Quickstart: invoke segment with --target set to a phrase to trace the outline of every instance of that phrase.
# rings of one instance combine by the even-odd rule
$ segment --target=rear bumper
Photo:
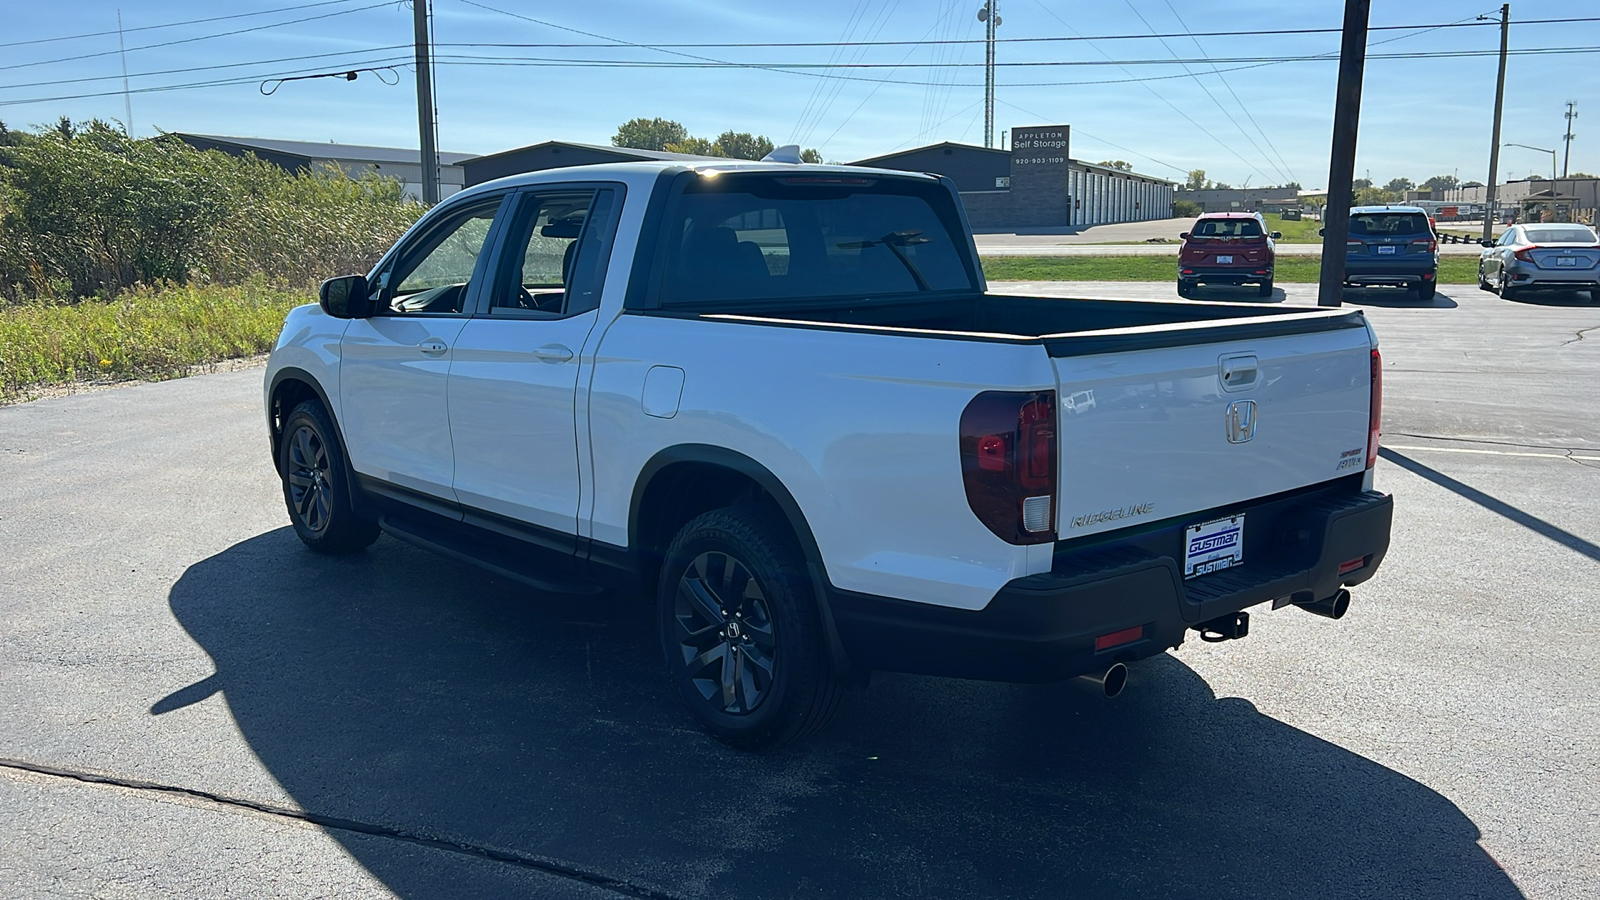
[[[1058,545],[1052,571],[1011,581],[983,610],[970,611],[830,590],[830,609],[851,663],[864,668],[1015,682],[1052,681],[1105,670],[1112,662],[1142,659],[1179,645],[1192,626],[1266,602],[1330,598],[1341,586],[1358,584],[1374,574],[1389,546],[1392,497],[1353,490],[1345,479],[1336,486],[1323,488]],[[1181,564],[1185,526],[1241,512],[1246,516],[1244,565],[1193,579],[1183,579]],[[1142,626],[1142,639],[1096,652],[1095,637]],[[1358,559],[1364,564],[1341,576],[1341,564]]]
[[[1540,288],[1578,290],[1592,290],[1600,286],[1600,272],[1592,268],[1573,269],[1545,268],[1530,266],[1506,266],[1506,272],[1512,285],[1519,288]]]
[[[1273,279],[1273,265],[1237,267],[1197,266],[1180,266],[1178,279],[1193,284],[1201,283],[1212,284],[1260,284]]]
[[[1437,261],[1431,257],[1414,261],[1403,258],[1388,260],[1378,260],[1365,257],[1357,258],[1347,258],[1345,280],[1349,284],[1408,285],[1413,286],[1437,277]]]

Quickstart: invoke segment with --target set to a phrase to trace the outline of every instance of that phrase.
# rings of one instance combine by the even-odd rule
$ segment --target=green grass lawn
[[[67,304],[0,304],[0,401],[15,400],[32,388],[88,380],[160,379],[184,375],[192,366],[263,353],[273,346],[288,310],[311,299],[303,293],[272,288],[259,283],[233,287],[191,286],[139,287],[113,300],[88,300]]]
[[[1171,256],[1109,256],[1105,257],[983,257],[982,264],[987,278],[996,281],[1176,281],[1176,259]],[[1316,283],[1320,276],[1320,259],[1313,257],[1281,257],[1277,258],[1274,279],[1280,283]],[[1441,284],[1476,284],[1477,261],[1476,257],[1444,257],[1440,259],[1439,279]]]
[[[1320,244],[1323,238],[1319,233],[1323,222],[1309,219],[1303,219],[1299,221],[1284,221],[1278,214],[1263,215],[1269,231],[1278,231],[1283,234],[1279,241],[1284,243],[1305,244]]]

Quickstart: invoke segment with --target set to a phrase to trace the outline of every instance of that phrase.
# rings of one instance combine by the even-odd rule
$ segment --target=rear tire
[[[742,506],[703,513],[683,527],[667,552],[658,587],[658,624],[670,680],[693,718],[708,733],[729,745],[748,750],[774,749],[820,730],[836,712],[843,689],[830,657],[805,560],[785,521],[769,508]]]
[[[1436,292],[1437,286],[1435,281],[1426,281],[1419,284],[1416,289],[1418,298],[1423,301],[1431,301],[1434,297]]]
[[[1514,300],[1517,296],[1519,292],[1517,288],[1508,283],[1504,270],[1502,270],[1499,277],[1497,293],[1500,298],[1508,300]]]
[[[1274,287],[1273,281],[1269,280],[1258,285],[1258,296],[1263,297],[1270,297],[1273,295]]]
[[[372,544],[381,533],[377,521],[360,516],[352,506],[343,450],[331,418],[318,400],[307,400],[296,406],[284,421],[279,449],[279,468],[287,510],[296,533],[309,549],[321,553],[335,555],[357,552]]]
[[[1181,297],[1190,297],[1194,290],[1193,286],[1188,284],[1184,280],[1179,279],[1176,286],[1177,294]]]

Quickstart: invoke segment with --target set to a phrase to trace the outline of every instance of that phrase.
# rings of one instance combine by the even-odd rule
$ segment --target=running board
[[[492,573],[544,592],[573,595],[591,595],[603,593],[605,589],[591,581],[546,571],[550,568],[577,565],[576,558],[565,558],[531,545],[524,551],[515,552],[510,549],[474,541],[464,535],[448,532],[390,515],[380,517],[381,528],[392,537],[417,547],[479,567]]]

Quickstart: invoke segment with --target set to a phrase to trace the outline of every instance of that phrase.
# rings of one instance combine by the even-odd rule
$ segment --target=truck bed
[[[1365,326],[1360,310],[1181,301],[1110,300],[994,294],[983,294],[899,302],[871,301],[849,303],[774,305],[719,305],[703,310],[708,315],[757,318],[769,321],[901,329],[974,339],[1005,337],[1042,340],[1053,357],[1096,354],[1230,340],[1261,338]]]

